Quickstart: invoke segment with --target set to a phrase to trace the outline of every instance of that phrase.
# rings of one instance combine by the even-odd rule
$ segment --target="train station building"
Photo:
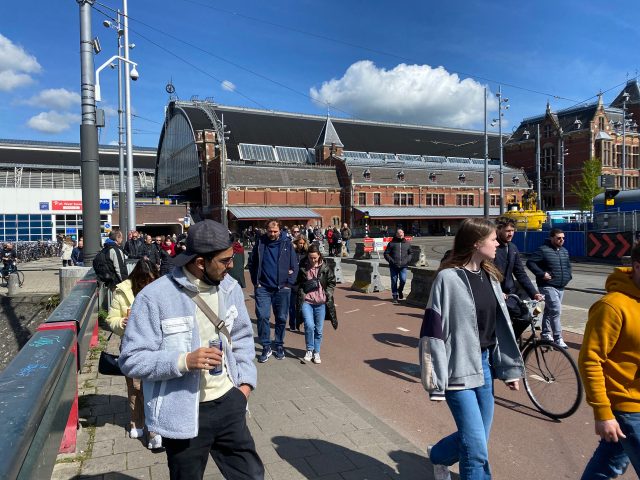
[[[456,226],[463,218],[484,216],[484,133],[477,131],[376,122],[223,106],[207,101],[172,101],[168,105],[159,143],[156,182],[157,194],[177,196],[192,206],[191,215],[196,220],[207,217],[228,223],[230,229],[239,231],[251,225],[262,226],[266,218],[279,218],[286,224],[319,225],[324,227],[348,222],[357,235],[363,235],[366,215],[371,232],[402,227],[415,234],[439,234]],[[490,215],[498,215],[500,202],[499,137],[492,133],[489,138]],[[503,169],[504,201],[518,199],[529,186],[523,170],[505,165]]]

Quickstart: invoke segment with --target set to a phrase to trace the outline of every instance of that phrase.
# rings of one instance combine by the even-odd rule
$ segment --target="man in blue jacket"
[[[279,360],[284,359],[284,337],[289,308],[291,287],[295,284],[298,271],[297,258],[291,241],[286,235],[281,235],[280,224],[279,220],[272,220],[267,223],[266,233],[258,239],[249,258],[248,266],[255,293],[255,308],[259,340],[263,348],[262,354],[258,358],[258,362],[265,363],[272,354],[270,326],[270,316],[272,307],[275,317],[275,327],[274,337],[275,357]]]
[[[568,251],[564,246],[565,234],[561,229],[554,228],[549,231],[549,238],[529,258],[527,266],[535,276],[540,293],[545,296],[545,306],[542,324],[542,338],[553,341],[559,346],[566,349],[568,348],[562,337],[562,329],[560,320],[564,288],[572,278],[570,259]]]
[[[247,400],[257,381],[257,370],[254,363],[255,353],[252,326],[245,305],[243,292],[236,281],[227,273],[233,264],[233,250],[226,227],[212,220],[205,220],[190,227],[185,251],[173,258],[175,266],[172,272],[148,285],[136,296],[122,340],[120,366],[125,375],[143,380],[146,425],[148,429],[161,435],[166,451],[171,480],[202,479],[208,456],[212,456],[225,479],[264,480],[264,469],[246,422]],[[200,297],[202,307],[216,314],[210,317],[193,301],[196,296]]]

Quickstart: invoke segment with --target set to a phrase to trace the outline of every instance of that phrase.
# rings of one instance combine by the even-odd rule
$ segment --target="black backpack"
[[[109,288],[113,288],[117,284],[126,279],[127,278],[120,278],[109,255],[110,249],[115,249],[119,264],[120,270],[126,274],[127,270],[124,261],[123,255],[119,248],[113,245],[107,245],[94,257],[93,264],[93,268],[96,274],[97,278]]]

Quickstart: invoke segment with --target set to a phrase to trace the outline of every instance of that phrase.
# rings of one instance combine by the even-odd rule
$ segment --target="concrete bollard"
[[[59,269],[60,298],[61,302],[66,297],[76,284],[78,280],[85,276],[85,275],[92,267],[86,267],[74,266],[72,267],[64,267]]]
[[[381,292],[385,290],[384,286],[382,285],[379,270],[379,262],[361,261],[356,261],[357,268],[354,282],[350,289],[363,293]]]
[[[436,273],[436,269],[432,269],[421,267],[410,266],[408,267],[412,274],[411,286],[411,290],[405,302],[410,305],[425,308],[429,298],[430,292]]]
[[[344,279],[341,266],[341,258],[331,257],[325,257],[325,260],[329,266],[333,269],[336,280],[336,283],[343,283]]]
[[[16,296],[18,294],[19,286],[19,282],[18,275],[14,273],[11,273],[8,277],[7,284],[8,290],[7,295],[10,297]]]
[[[410,245],[411,260],[409,263],[410,266],[426,266],[427,264],[425,255],[423,251],[422,246],[418,245]]]
[[[369,252],[365,252],[365,244],[362,242],[358,242],[354,245],[356,245],[354,256],[353,258],[357,260],[364,259],[369,259],[372,257],[371,256]]]

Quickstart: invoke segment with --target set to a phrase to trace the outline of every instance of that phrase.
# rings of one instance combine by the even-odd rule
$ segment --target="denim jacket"
[[[181,372],[178,365],[181,355],[200,348],[200,339],[196,317],[196,305],[183,289],[196,290],[195,286],[188,281],[181,268],[176,268],[168,275],[160,278],[146,287],[136,296],[122,341],[122,347],[119,362],[123,373],[128,377],[143,379],[146,423],[148,429],[169,438],[180,439],[195,438],[198,433],[199,392],[200,370]],[[235,385],[247,384],[255,388],[257,381],[257,372],[254,362],[255,352],[252,326],[245,305],[244,295],[236,280],[227,274],[219,286],[219,309],[217,314],[225,323],[231,335],[232,344],[222,335],[223,356],[228,374]]]

